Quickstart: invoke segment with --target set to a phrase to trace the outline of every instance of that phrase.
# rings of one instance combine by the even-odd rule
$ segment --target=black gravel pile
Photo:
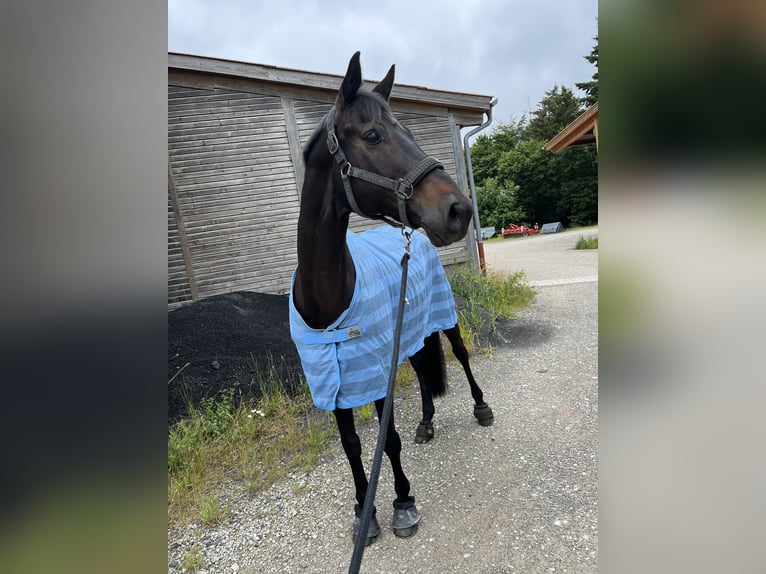
[[[295,395],[302,371],[298,355],[289,333],[288,296],[241,291],[222,295],[208,297],[178,308],[168,313],[168,415],[170,422],[188,414],[187,404],[198,406],[203,398],[217,395],[225,389],[234,388],[236,400],[246,397],[260,398],[262,381],[267,377],[281,381],[289,394]]]

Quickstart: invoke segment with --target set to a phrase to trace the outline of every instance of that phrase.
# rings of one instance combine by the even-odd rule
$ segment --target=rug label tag
[[[356,325],[349,327],[346,329],[346,333],[349,339],[357,337],[362,335],[361,327],[359,325]]]

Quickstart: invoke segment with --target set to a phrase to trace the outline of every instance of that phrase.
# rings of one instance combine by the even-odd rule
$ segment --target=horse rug
[[[385,397],[391,362],[401,277],[401,259],[406,241],[399,229],[383,226],[358,234],[347,230],[346,240],[356,271],[355,289],[350,305],[331,326],[320,330],[309,328],[295,307],[291,285],[289,309],[291,335],[298,351],[315,407],[326,410],[357,407]],[[409,261],[405,308],[397,365],[421,349],[427,336],[434,332],[453,327],[457,321],[453,294],[436,250],[424,234],[415,231],[412,235],[411,256]]]

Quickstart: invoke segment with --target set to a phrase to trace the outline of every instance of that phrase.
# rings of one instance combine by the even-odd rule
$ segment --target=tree
[[[522,115],[517,121],[513,118],[507,123],[499,123],[494,129],[491,135],[479,134],[471,148],[471,158],[475,182],[483,182],[488,179],[497,177],[497,167],[500,156],[504,150],[513,148],[523,139],[527,123],[526,116]]]
[[[569,88],[556,86],[552,89],[546,92],[544,97],[539,103],[537,109],[532,112],[532,117],[524,134],[526,139],[537,139],[547,141],[552,138],[582,113],[581,103]]]
[[[559,170],[560,192],[556,209],[559,219],[567,226],[591,225],[598,222],[598,170],[596,148],[592,145],[570,148],[556,154],[556,163]]]
[[[511,223],[517,223],[526,221],[526,215],[518,206],[518,199],[519,187],[511,182],[506,182],[501,186],[495,178],[485,180],[483,187],[477,188],[477,202],[482,226],[493,226],[497,231]]]
[[[587,82],[575,83],[575,86],[586,93],[586,96],[580,100],[587,108],[598,102],[598,36],[592,38],[597,42],[588,56],[583,56],[588,62],[595,65],[597,71],[592,75],[592,80]]]
[[[526,139],[512,149],[508,150],[502,154],[498,167],[498,178],[500,182],[512,181],[518,182],[519,190],[516,195],[517,206],[526,216],[531,224],[548,222],[556,220],[556,207],[558,202],[557,191],[560,187],[558,177],[559,171],[554,164],[557,158],[542,148],[545,141],[536,139]]]

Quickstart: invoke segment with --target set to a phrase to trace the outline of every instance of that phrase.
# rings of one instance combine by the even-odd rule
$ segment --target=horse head
[[[437,246],[447,245],[464,237],[472,216],[472,204],[438,162],[426,154],[415,141],[411,132],[394,117],[388,105],[394,81],[395,65],[391,67],[384,79],[370,92],[361,88],[362,78],[358,51],[351,58],[329,119],[334,125],[325,126],[330,132],[334,131],[338,147],[343,157],[338,160],[338,171],[346,178],[351,177],[347,184],[344,199],[351,209],[363,216],[397,221],[406,226],[423,229],[432,243]]]

